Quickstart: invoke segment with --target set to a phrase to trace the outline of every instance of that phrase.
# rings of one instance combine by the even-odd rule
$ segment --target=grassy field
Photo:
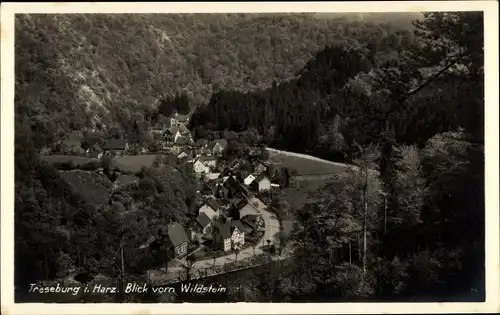
[[[151,167],[153,164],[153,162],[157,155],[149,155],[146,154],[142,155],[134,155],[119,157],[114,158],[115,165],[120,171],[130,173],[135,173],[140,171],[142,167]]]
[[[327,174],[341,172],[345,171],[345,167],[341,165],[330,163],[326,161],[316,160],[290,155],[281,154],[270,152],[269,160],[273,163],[278,163],[292,170],[294,170],[298,173],[295,175],[306,175]]]
[[[65,163],[71,162],[76,166],[78,166],[92,162],[98,162],[99,160],[95,158],[83,157],[83,156],[61,155],[45,155],[47,156],[42,156],[42,159],[47,162],[52,164],[59,163]]]

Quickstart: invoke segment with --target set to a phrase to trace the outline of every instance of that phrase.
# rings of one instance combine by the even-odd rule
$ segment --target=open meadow
[[[270,162],[280,164],[283,166],[295,171],[297,175],[320,175],[345,172],[347,166],[346,164],[338,163],[320,159],[312,156],[290,152],[280,151],[269,149],[269,158]]]
[[[144,167],[152,167],[155,159],[158,155],[141,154],[143,155],[133,155],[118,157],[114,158],[114,164],[119,171],[126,173],[136,173],[140,171]]]

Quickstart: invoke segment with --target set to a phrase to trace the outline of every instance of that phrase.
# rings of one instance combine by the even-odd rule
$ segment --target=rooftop
[[[189,240],[187,235],[184,229],[179,223],[175,222],[174,222],[169,225],[168,226],[168,234],[171,241],[174,246],[176,247],[186,242]]]
[[[103,147],[104,150],[125,150],[126,146],[128,142],[126,139],[108,139],[110,140],[106,140]]]

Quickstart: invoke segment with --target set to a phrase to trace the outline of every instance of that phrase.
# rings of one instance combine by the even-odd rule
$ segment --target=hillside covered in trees
[[[312,201],[292,213],[297,221],[288,243],[294,252],[283,268],[262,273],[250,284],[255,286],[255,295],[246,297],[245,301],[308,301],[372,299],[385,300],[453,300],[462,297],[472,300],[484,299],[484,129],[483,21],[481,12],[426,14],[411,30],[307,15],[52,15],[23,15],[16,18],[16,126],[15,142],[16,207],[16,282],[21,286],[38,280],[55,278],[61,272],[76,266],[95,273],[118,276],[114,255],[122,245],[127,249],[126,270],[139,276],[166,261],[168,250],[160,249],[146,256],[135,250],[152,235],[161,234],[161,227],[171,219],[182,221],[191,210],[197,188],[188,169],[166,165],[140,170],[136,185],[114,191],[106,198],[88,201],[78,192],[80,181],[71,185],[62,175],[39,158],[39,148],[63,137],[72,130],[114,128],[127,136],[142,121],[144,126],[152,126],[161,114],[167,115],[174,107],[193,112],[190,128],[197,139],[216,132],[223,137],[234,132],[248,133],[273,147],[356,164],[361,171],[345,174],[312,195]],[[97,180],[107,193],[111,183],[102,175]],[[282,202],[272,202],[279,213]],[[123,234],[134,236],[123,240]]]
[[[144,117],[161,99],[185,93],[191,107],[208,101],[212,93],[224,90],[247,91],[271,86],[273,80],[279,82],[292,78],[316,52],[331,44],[347,39],[363,42],[371,38],[386,38],[389,27],[379,26],[370,27],[360,22],[318,18],[311,14],[166,14],[136,15],[117,14],[111,15],[58,14],[51,15],[35,14],[16,16],[16,93],[16,118],[18,122],[27,121],[31,127],[42,135],[36,144],[40,146],[60,138],[62,133],[71,131],[117,124],[122,127],[136,118],[137,111]]]
[[[297,74],[297,78],[284,82],[273,82],[272,88],[247,92],[227,90],[213,94],[207,105],[198,107],[191,120],[196,134],[205,135],[207,130],[231,130],[240,131],[255,128],[265,138],[268,145],[290,151],[311,153],[317,156],[340,161],[352,161],[350,145],[355,141],[364,144],[380,140],[380,133],[393,133],[398,142],[422,146],[425,141],[437,133],[463,127],[480,140],[483,132],[482,85],[480,64],[482,60],[481,38],[473,27],[481,27],[479,17],[470,24],[458,25],[446,25],[447,21],[432,20],[416,26],[422,32],[437,32],[438,27],[460,27],[460,31],[447,35],[454,38],[438,39],[423,38],[428,34],[417,36],[409,31],[400,31],[380,39],[373,39],[345,41],[318,51]],[[468,46],[460,48],[457,44]]]
[[[425,18],[415,22],[415,33],[401,32],[392,37],[393,42],[361,41],[329,46],[317,53],[293,79],[283,83],[275,82],[271,88],[252,92],[223,91],[214,94],[207,105],[198,107],[191,121],[196,134],[218,131],[255,129],[263,136],[267,144],[279,149],[310,153],[327,158],[357,164],[361,171],[336,178],[332,183],[313,194],[310,202],[296,212],[297,223],[290,241],[294,254],[291,264],[282,270],[267,273],[255,286],[264,286],[270,301],[326,301],[333,298],[396,300],[453,300],[460,296],[464,300],[484,299],[484,134],[483,21],[481,13],[425,13]],[[370,169],[379,171],[376,176]]]

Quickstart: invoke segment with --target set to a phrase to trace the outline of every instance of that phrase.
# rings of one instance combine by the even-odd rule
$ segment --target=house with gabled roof
[[[261,192],[262,191],[267,191],[271,189],[271,182],[269,178],[265,173],[261,173],[256,179],[254,179],[250,185],[250,188],[255,191]]]
[[[216,244],[222,249],[226,252],[230,251],[236,247],[240,247],[244,245],[245,241],[245,228],[239,220],[235,220],[233,221],[226,221],[225,223],[215,222],[213,225],[212,233],[214,242]]]
[[[197,139],[199,140],[195,141],[193,146],[197,148],[201,148],[199,149],[206,147],[208,144],[209,143],[208,140],[204,139]]]
[[[209,168],[215,168],[217,164],[217,159],[215,156],[209,155],[202,155],[197,158],[197,161],[199,161]]]
[[[208,144],[207,148],[211,150],[212,154],[218,156],[222,155],[223,151],[225,150],[228,145],[228,143],[226,139],[220,139],[212,141]]]
[[[183,148],[177,156],[178,159],[181,160],[182,160],[186,158],[192,158],[192,150],[188,148]]]
[[[163,117],[165,118],[162,118],[158,121],[150,128],[150,132],[153,134],[163,134],[167,129],[171,127],[171,124],[170,119]]]
[[[175,154],[179,154],[182,150],[189,146],[191,140],[189,137],[185,136],[179,136],[174,142],[169,149],[170,149],[171,152]]]
[[[249,174],[248,176],[244,178],[244,184],[248,186],[250,186],[250,185],[256,178],[257,177],[252,174]]]
[[[174,143],[181,135],[181,133],[178,127],[177,126],[173,126],[169,128],[163,133],[164,138],[165,136],[165,141],[167,141],[167,143]]]
[[[210,233],[210,229],[212,224],[212,220],[203,212],[196,217],[196,223],[197,223],[200,229],[202,235],[206,235],[206,234]]]
[[[238,169],[241,165],[241,161],[238,159],[236,159],[232,161],[229,165],[229,169],[234,170]]]
[[[177,122],[183,124],[187,124],[189,121],[189,115],[183,115],[177,114],[175,118]]]
[[[188,123],[190,118],[189,115],[182,115],[176,112],[174,112],[169,118],[170,122],[172,126],[182,124],[186,124]]]
[[[199,208],[198,212],[199,214],[204,213],[212,220],[213,220],[219,217],[221,213],[220,210],[221,206],[219,204],[215,199],[211,198],[210,198]]]
[[[214,222],[212,230],[212,238],[215,244],[220,248],[227,252],[231,250],[232,246],[232,242],[230,226],[228,223]]]
[[[233,247],[236,246],[243,246],[245,242],[245,237],[246,229],[243,225],[240,220],[234,220],[230,222],[230,226],[231,238]]]
[[[193,164],[193,169],[195,173],[200,174],[205,174],[210,172],[210,168],[204,164],[199,160],[195,160],[195,161]]]
[[[176,222],[172,222],[172,223],[168,225],[168,235],[174,247],[176,257],[179,258],[183,257],[187,255],[188,245],[189,239],[184,229],[180,224]]]
[[[223,186],[228,189],[228,197],[231,198],[239,194],[247,195],[249,191],[248,191],[247,187],[244,186],[244,184],[239,182],[235,177],[236,176],[230,176],[224,181]]]
[[[181,124],[178,125],[179,131],[181,134],[182,135],[187,136],[187,135],[191,136],[191,131],[185,126],[187,125]]]
[[[104,144],[102,148],[105,155],[122,155],[128,151],[130,147],[128,141],[125,139],[109,139],[104,142]]]
[[[249,230],[251,234],[252,233],[260,231],[265,231],[264,224],[262,217],[259,215],[253,214],[249,214],[251,215],[246,215],[241,218],[240,220],[245,227],[247,228],[247,233]]]
[[[256,163],[253,168],[255,173],[259,175],[260,174],[264,173],[268,171],[269,165],[266,163],[262,161],[260,161]]]

